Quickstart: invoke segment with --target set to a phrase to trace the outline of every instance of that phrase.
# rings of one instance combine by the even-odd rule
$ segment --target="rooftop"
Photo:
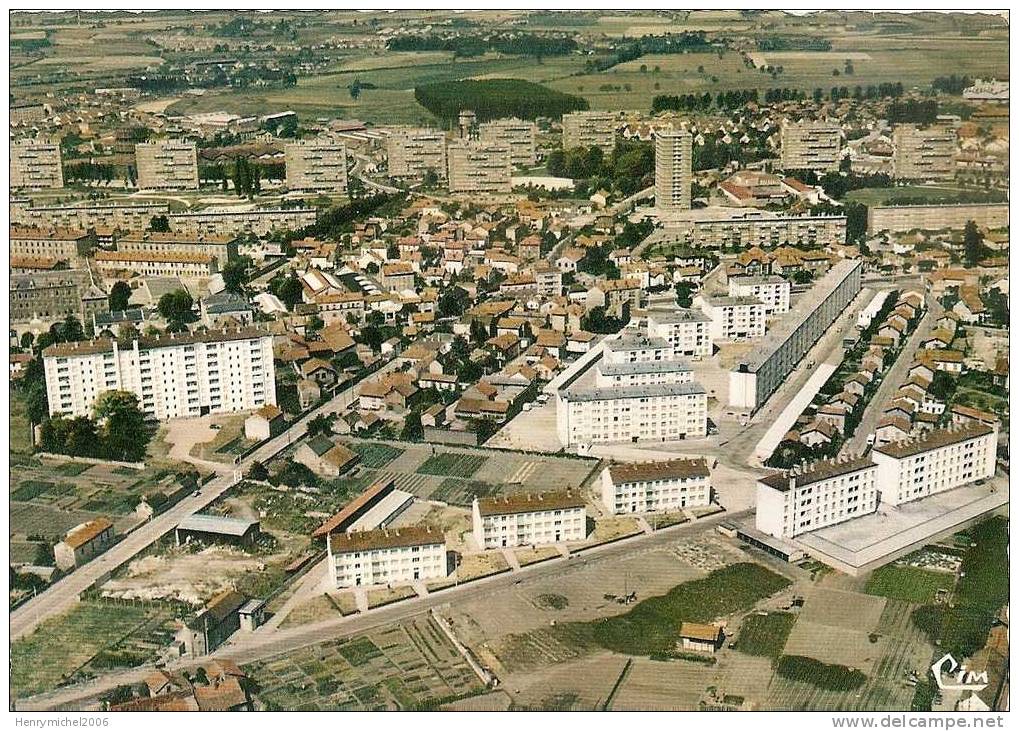
[[[211,343],[271,337],[269,333],[256,327],[213,330],[191,333],[166,333],[155,338],[137,338],[139,351],[168,347],[174,347],[199,343]],[[43,352],[43,357],[68,357],[108,352],[113,352],[116,341],[109,338],[98,338],[87,341],[80,341],[56,344],[47,347]],[[116,346],[121,347],[128,349],[132,346]]]
[[[66,535],[63,542],[73,549],[78,548],[93,540],[108,529],[112,528],[113,524],[107,517],[100,517],[77,526],[69,531]]]
[[[875,447],[876,452],[901,459],[991,434],[995,429],[983,423],[974,422],[968,424],[932,431],[919,438],[894,442]]]
[[[779,491],[786,492],[792,487],[790,483],[795,478],[795,487],[802,487],[836,477],[868,469],[876,465],[869,456],[846,459],[822,460],[802,465],[791,470],[773,473],[760,479],[759,482]]]
[[[236,518],[225,516],[202,514],[195,514],[183,519],[176,527],[181,530],[185,530],[239,537],[244,536],[250,529],[259,525],[258,520]]]
[[[366,531],[333,533],[329,535],[330,546],[333,553],[347,553],[351,552],[441,544],[445,543],[444,535],[440,530],[425,526],[413,526],[395,529],[382,529]]]
[[[610,465],[609,472],[614,483],[629,483],[634,482],[705,477],[711,476],[705,457],[692,459],[676,459],[663,461],[643,462]]]
[[[672,384],[654,384],[642,386],[633,386],[606,388],[568,388],[560,392],[564,399],[568,401],[580,402],[619,399],[690,395],[705,394],[705,389],[699,383],[693,382]]]
[[[497,515],[504,515],[552,510],[581,508],[585,506],[585,502],[582,496],[567,489],[566,491],[539,493],[522,493],[513,495],[481,498],[478,502],[479,511],[482,516]]]

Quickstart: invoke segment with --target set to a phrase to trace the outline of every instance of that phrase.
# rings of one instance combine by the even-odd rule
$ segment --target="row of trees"
[[[609,56],[596,59],[589,59],[585,64],[588,74],[607,70],[617,65],[636,60],[648,54],[659,55],[698,52],[710,52],[715,50],[704,31],[685,31],[678,34],[667,34],[659,36],[646,35],[634,41],[615,47],[614,53]]]
[[[581,97],[557,91],[541,85],[520,79],[506,79],[446,81],[416,87],[414,92],[415,100],[433,114],[449,124],[454,123],[462,109],[470,109],[475,112],[479,121],[515,116],[524,119],[534,119],[540,116],[559,118],[565,113],[589,108],[587,100]]]
[[[478,56],[490,51],[512,55],[522,55],[538,57],[567,55],[577,50],[577,43],[570,36],[559,34],[514,33],[441,35],[437,34],[411,35],[399,36],[391,39],[386,43],[390,51],[448,51],[459,57],[469,57]]]
[[[614,149],[607,157],[597,145],[587,148],[578,147],[567,150],[557,149],[550,153],[547,159],[547,169],[551,175],[591,181],[591,187],[602,187],[616,190],[625,195],[630,195],[652,184],[654,172],[654,148],[650,143],[633,140],[617,139]]]
[[[143,461],[152,431],[147,426],[136,395],[132,392],[111,390],[99,394],[94,409],[94,417],[66,417],[56,416],[43,420],[40,427],[41,437],[40,447],[46,451],[76,456],[135,462]]]

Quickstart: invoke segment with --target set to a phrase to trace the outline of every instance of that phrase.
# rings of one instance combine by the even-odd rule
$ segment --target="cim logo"
[[[988,675],[986,671],[978,673],[970,670],[964,665],[960,666],[951,654],[947,653],[930,667],[938,687],[942,690],[969,690],[975,692],[982,690],[989,684]]]

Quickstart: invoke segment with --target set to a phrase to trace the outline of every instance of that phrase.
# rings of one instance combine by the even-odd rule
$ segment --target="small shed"
[[[237,518],[224,516],[200,514],[194,514],[181,521],[175,529],[175,541],[178,546],[192,538],[206,542],[229,543],[251,545],[257,538],[260,531],[260,524],[258,520]]]
[[[724,638],[723,630],[716,625],[691,622],[682,622],[680,630],[680,637],[679,644],[682,651],[714,654],[721,645]]]

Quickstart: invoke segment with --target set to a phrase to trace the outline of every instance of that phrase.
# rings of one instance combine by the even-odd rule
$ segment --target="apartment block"
[[[963,229],[968,221],[972,220],[980,228],[999,228],[1009,225],[1009,203],[989,203],[987,204],[967,204],[872,206],[868,208],[868,234],[875,234],[883,231],[896,232],[918,230]]]
[[[62,188],[64,184],[60,148],[59,144],[35,139],[25,139],[10,142],[10,188],[24,188],[39,189]]]
[[[491,497],[481,499],[475,498],[472,504],[473,530],[478,545],[486,549],[522,546],[530,546],[582,540],[586,537],[586,506],[583,497],[578,493],[567,491]]]
[[[676,357],[672,344],[663,339],[633,332],[627,332],[602,344],[601,358],[583,378],[570,379],[557,393],[557,435],[564,446],[607,442],[648,440],[665,441],[705,436],[707,427],[706,390],[694,381],[692,369],[685,361]]]
[[[663,235],[664,240],[694,247],[740,250],[753,247],[772,248],[787,246],[811,249],[846,243],[846,217],[829,215],[781,215],[766,211],[747,211],[734,214],[689,220],[665,229]]]
[[[696,358],[709,357],[712,352],[712,342],[710,332],[711,318],[699,310],[683,308],[677,308],[669,310],[650,309],[647,314],[647,329],[650,336],[664,339],[672,345],[674,355]]]
[[[655,197],[656,207],[663,212],[689,210],[691,206],[692,168],[692,136],[685,130],[660,129],[655,133]]]
[[[284,149],[286,172],[286,183],[289,190],[325,193],[346,194],[348,184],[346,148],[344,144],[329,140],[303,140],[287,144]]]
[[[196,148],[194,144],[176,140],[161,140],[136,145],[135,150],[137,177],[137,184],[140,189],[171,190],[198,190],[199,184]]]
[[[481,123],[479,130],[479,140],[483,145],[505,147],[509,149],[510,163],[515,167],[530,167],[535,165],[537,161],[536,146],[536,126],[533,122],[514,118],[507,118]]]
[[[171,252],[165,253],[155,253],[120,251],[97,251],[93,258],[96,269],[102,274],[114,278],[119,278],[124,274],[138,274],[144,276],[173,276],[188,279],[208,278],[219,272],[216,258],[208,254]]]
[[[710,471],[705,458],[696,458],[649,462],[612,464],[601,473],[602,500],[605,507],[611,514],[618,514],[680,511],[685,508],[702,507],[710,504],[712,493]]]
[[[894,126],[892,138],[893,144],[893,177],[899,179],[922,180],[946,180],[954,178],[957,143],[955,130],[945,125],[935,125],[926,128],[908,124]]]
[[[442,179],[447,175],[446,152],[446,137],[444,131],[429,129],[412,129],[402,128],[393,130],[387,141],[387,150],[389,175],[396,178],[421,177],[428,171],[432,171]]]
[[[791,538],[875,512],[878,504],[877,467],[870,457],[849,459],[822,460],[785,472],[774,473],[758,480],[756,488],[756,529],[777,538]]]
[[[240,328],[187,334],[168,334],[153,339],[135,340],[129,345],[121,345],[117,340],[105,338],[52,345],[42,352],[50,414],[91,415],[98,395],[109,390],[124,390],[134,393],[147,416],[159,420],[256,409],[276,402],[272,336],[256,328]]]
[[[512,170],[509,147],[500,145],[489,145],[467,141],[455,141],[449,145],[447,150],[448,172],[448,188],[451,193],[508,193],[512,190],[511,181]]]
[[[237,236],[247,234],[266,236],[276,231],[298,231],[316,223],[318,214],[316,208],[265,208],[250,210],[225,210],[217,208],[213,210],[190,211],[170,214],[168,219],[171,230],[179,234],[194,235],[226,235]]]
[[[403,527],[405,528],[330,533],[327,538],[329,575],[332,585],[337,588],[402,583],[446,577],[447,573],[447,560],[445,539],[441,531],[427,527]]]
[[[69,228],[87,230],[100,228],[128,230],[145,230],[150,226],[152,218],[156,216],[166,216],[170,210],[167,203],[109,204],[78,204],[35,206],[30,205],[28,201],[21,202],[12,201],[10,210],[12,223],[35,227],[52,228]]]
[[[838,124],[822,122],[802,121],[798,122],[786,121],[780,128],[781,164],[785,170],[813,170],[819,172],[833,171],[838,169],[841,151],[841,129]]]
[[[616,122],[614,114],[610,112],[594,111],[581,111],[564,114],[562,118],[563,140],[563,148],[567,150],[580,147],[587,148],[594,146],[601,148],[606,155],[610,154],[615,146]]]
[[[789,312],[767,335],[763,341],[730,371],[729,384],[729,405],[754,411],[764,404],[808,351],[844,311],[859,293],[862,285],[862,260],[848,259],[837,263],[801,297],[796,309]]]
[[[16,227],[12,226],[9,231],[9,252],[11,257],[27,257],[66,262],[75,262],[87,252],[92,237],[85,230],[53,228],[49,229]]]
[[[994,477],[999,429],[995,426],[973,422],[965,425],[933,430],[919,438],[885,444],[874,448],[872,458],[877,465],[878,485],[882,503],[897,505],[933,495],[980,480]]]
[[[790,297],[791,287],[790,282],[777,275],[767,276],[734,276],[729,278],[728,283],[729,296],[741,298],[755,298],[763,303],[767,315],[786,313],[790,307]]]
[[[695,301],[710,320],[709,332],[712,341],[741,341],[763,337],[766,330],[766,305],[755,297],[704,297],[698,296]]]
[[[138,254],[174,254],[205,255],[215,260],[220,269],[231,259],[237,256],[237,238],[229,235],[190,235],[173,232],[155,232],[145,231],[127,235],[117,240],[117,251]]]

